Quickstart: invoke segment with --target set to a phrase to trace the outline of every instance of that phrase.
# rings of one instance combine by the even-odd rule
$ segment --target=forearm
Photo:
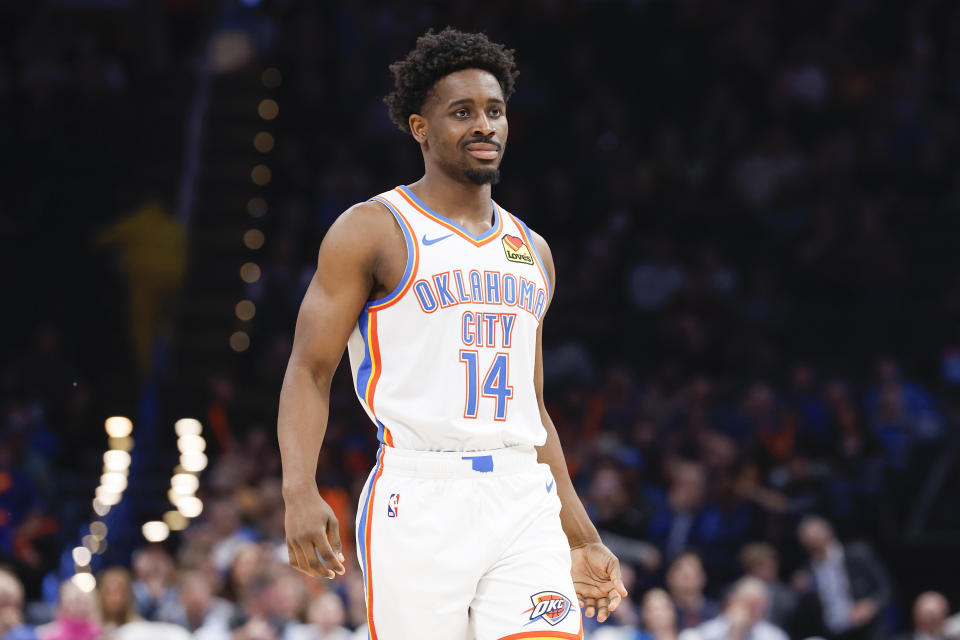
[[[278,436],[282,465],[282,486],[285,497],[304,491],[316,491],[316,472],[318,457],[325,433],[328,420],[330,380],[328,376],[318,376],[308,367],[291,361],[285,375],[280,395],[278,418]]]
[[[599,535],[577,495],[570,477],[563,452],[555,426],[546,411],[541,411],[542,420],[547,433],[545,445],[537,448],[539,461],[549,465],[556,482],[556,490],[562,506],[560,515],[562,527],[572,549],[586,544],[600,541]]]

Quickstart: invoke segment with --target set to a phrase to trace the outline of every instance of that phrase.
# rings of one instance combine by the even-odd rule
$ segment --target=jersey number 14
[[[466,366],[466,393],[464,417],[476,419],[478,415],[479,397],[494,399],[495,403],[494,420],[499,421],[505,421],[507,416],[508,403],[514,394],[513,387],[508,384],[509,362],[509,353],[497,352],[481,383],[479,373],[479,353],[475,350],[461,349],[459,360]]]

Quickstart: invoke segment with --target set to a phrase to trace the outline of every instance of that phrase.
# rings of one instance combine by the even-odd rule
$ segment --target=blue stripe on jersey
[[[499,222],[500,216],[499,208],[494,203],[494,219],[490,229],[479,235],[475,235],[456,222],[434,211],[421,200],[405,185],[397,187],[401,190],[422,208],[431,215],[460,230],[465,234],[476,241],[481,241],[488,238],[499,230],[500,226]]]
[[[363,495],[363,508],[357,530],[357,546],[360,556],[360,566],[364,573],[365,583],[365,595],[366,593],[366,581],[370,581],[370,576],[366,575],[366,566],[367,548],[365,539],[367,519],[369,516],[369,511],[372,506],[370,503],[370,494],[377,478],[377,474],[381,465],[382,455],[382,444],[381,451],[378,451],[377,460],[375,465],[370,475],[370,479]]]
[[[377,437],[378,441],[382,444],[386,444],[384,435],[385,433],[385,425],[378,419],[376,419],[377,431]]]
[[[530,247],[543,270],[543,274],[546,282],[547,292],[547,299],[551,299],[552,284],[550,281],[550,277],[546,269],[546,266],[535,245],[532,234],[526,224],[519,218],[515,215],[512,215],[513,219],[521,226],[529,242]]]
[[[357,371],[356,387],[358,395],[361,401],[366,405],[366,391],[372,371],[372,357],[369,346],[368,333],[368,323],[369,315],[365,309],[360,315],[357,322],[364,346],[364,354],[363,359]]]
[[[394,299],[399,296],[404,289],[406,284],[412,275],[413,268],[415,261],[414,257],[416,250],[415,241],[412,231],[407,225],[406,221],[390,202],[380,197],[374,197],[369,200],[376,201],[384,205],[390,210],[397,222],[405,238],[407,255],[406,262],[406,266],[403,275],[393,291],[384,297],[367,303],[364,308],[364,312],[371,307],[382,305],[390,302]]]

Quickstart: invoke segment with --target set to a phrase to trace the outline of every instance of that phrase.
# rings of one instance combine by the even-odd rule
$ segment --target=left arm
[[[596,613],[598,621],[603,622],[627,594],[621,578],[619,563],[616,557],[603,545],[597,532],[575,490],[568,471],[556,428],[545,407],[543,392],[542,322],[537,335],[534,383],[542,422],[547,434],[546,443],[537,448],[539,461],[548,464],[556,482],[557,494],[561,502],[561,525],[570,545],[572,557],[572,572],[575,588],[588,617],[592,617]],[[556,291],[555,267],[549,247],[542,237],[534,233],[533,240],[544,263],[546,274]]]

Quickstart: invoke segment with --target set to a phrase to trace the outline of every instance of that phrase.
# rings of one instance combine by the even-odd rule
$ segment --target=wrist
[[[282,496],[285,501],[293,501],[308,496],[319,494],[316,482],[312,480],[305,481],[285,482],[282,485]]]
[[[598,535],[594,537],[582,538],[576,538],[576,539],[568,537],[569,548],[572,550],[589,546],[595,544],[603,544]]]

